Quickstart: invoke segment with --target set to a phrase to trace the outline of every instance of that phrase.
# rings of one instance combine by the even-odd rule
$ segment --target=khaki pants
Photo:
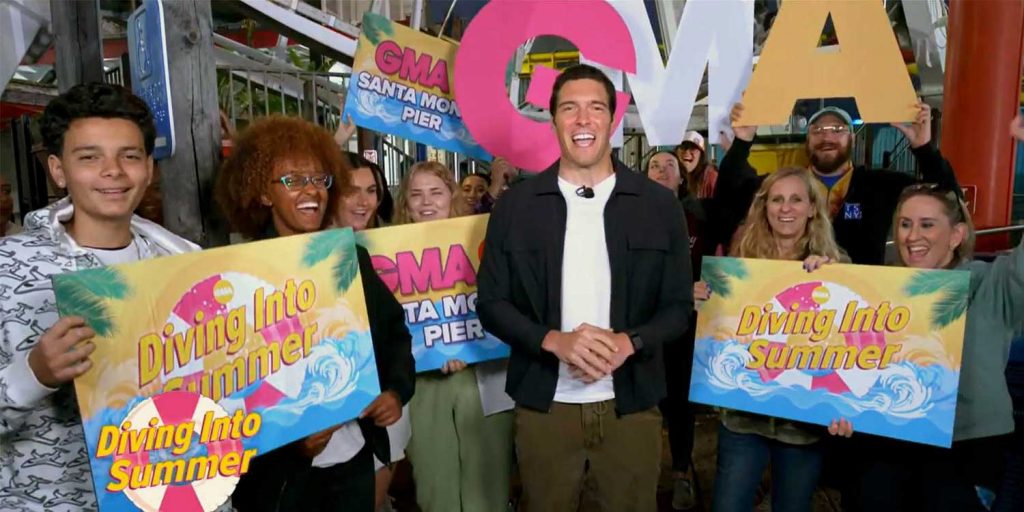
[[[614,400],[587,404],[554,403],[548,414],[520,407],[516,408],[516,446],[523,484],[523,497],[521,510],[529,512],[564,512],[577,510],[585,477],[593,482],[595,500],[604,512],[655,511],[657,485],[660,469],[662,416],[656,407],[617,418]]]

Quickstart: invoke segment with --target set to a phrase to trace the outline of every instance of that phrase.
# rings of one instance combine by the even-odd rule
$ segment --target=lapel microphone
[[[582,185],[575,190],[576,195],[579,197],[589,199],[594,197],[595,195],[594,189],[585,185]]]

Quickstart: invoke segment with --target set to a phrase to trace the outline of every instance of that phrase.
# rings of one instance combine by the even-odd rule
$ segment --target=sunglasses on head
[[[952,189],[935,183],[920,183],[906,187],[902,193],[900,203],[911,196],[925,194],[933,197],[940,198],[957,205],[958,215],[957,222],[965,222],[967,218],[967,206],[962,197],[961,191]]]

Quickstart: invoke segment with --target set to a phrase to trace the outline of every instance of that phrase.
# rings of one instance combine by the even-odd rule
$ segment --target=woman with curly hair
[[[400,419],[403,404],[410,400],[414,386],[414,368],[411,353],[411,338],[404,323],[404,312],[372,267],[368,252],[357,245],[357,254],[382,392],[355,420],[349,421],[257,457],[236,488],[232,501],[236,511],[317,510],[372,512],[374,508],[374,455],[386,463],[390,461],[386,428]],[[215,187],[215,196],[233,228],[248,238],[261,239],[316,232],[326,225],[337,194],[328,194],[332,186],[347,190],[349,182],[348,167],[330,133],[301,119],[273,116],[257,120],[235,138],[232,155],[224,162]]]
[[[233,229],[251,240],[316,231],[324,227],[330,196],[327,191],[333,186],[345,191],[349,185],[348,168],[331,135],[321,128],[298,118],[271,116],[256,120],[234,140],[232,154],[224,161],[215,186],[215,197]]]
[[[424,512],[504,512],[507,508],[513,447],[511,401],[490,398],[504,396],[505,361],[489,361],[470,366],[458,359],[451,359],[438,371],[419,374],[417,380],[419,394],[409,403],[412,434],[408,449],[413,468],[418,504]],[[450,170],[438,162],[421,162],[412,166],[400,185],[395,214],[395,224],[416,223],[447,219],[465,214],[469,208]]]
[[[717,470],[712,508],[717,512],[748,511],[754,507],[755,495],[765,467],[770,464],[772,473],[771,506],[773,511],[805,511],[811,509],[811,501],[821,470],[823,455],[818,442],[826,430],[820,427],[791,421],[730,410],[722,410],[719,430]],[[846,258],[835,240],[827,208],[827,198],[807,169],[784,168],[765,179],[756,194],[748,212],[742,237],[730,252],[734,257],[804,261],[804,267],[811,271],[822,264]],[[840,433],[848,434],[850,425],[844,420],[832,427]],[[695,300],[706,300],[713,291],[704,286],[704,293],[695,293]]]

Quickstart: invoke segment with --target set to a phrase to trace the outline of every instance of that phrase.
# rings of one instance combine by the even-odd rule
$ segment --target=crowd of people
[[[672,463],[673,509],[697,506],[693,453],[695,407],[687,400],[697,316],[715,290],[700,278],[701,257],[710,255],[801,261],[808,273],[833,263],[882,264],[890,232],[901,267],[964,270],[971,275],[953,447],[939,448],[856,433],[856,421],[838,417],[827,427],[731,410],[720,410],[713,511],[752,511],[768,467],[772,511],[811,511],[813,494],[828,464],[842,459],[841,503],[845,511],[981,511],[990,509],[1001,478],[1001,463],[1015,420],[1004,374],[1013,333],[1024,323],[1024,245],[987,263],[973,259],[974,227],[953,170],[933,144],[930,107],[921,102],[916,122],[895,125],[909,141],[920,167],[919,176],[853,166],[853,121],[843,109],[827,107],[810,118],[806,143],[810,165],[761,175],[747,163],[757,127],[734,126],[735,138],[717,169],[710,163],[704,138],[691,131],[674,151],[654,151],[639,174],[613,157],[609,142],[617,103],[613,85],[600,70],[581,64],[562,71],[554,85],[549,107],[561,157],[538,175],[526,179],[505,160],[496,157],[489,174],[456,175],[439,162],[417,162],[405,174],[393,199],[380,166],[338,146],[346,140],[304,120],[279,116],[260,118],[238,133],[217,177],[214,199],[235,232],[252,241],[345,227],[358,231],[490,212],[479,272],[477,312],[485,328],[512,348],[508,360],[471,364],[452,358],[437,371],[416,374],[403,309],[378,276],[364,247],[356,248],[382,393],[356,418],[256,457],[223,509],[243,511],[312,510],[377,511],[386,508],[395,462],[409,457],[419,506],[425,512],[508,511],[511,501],[521,511],[576,511],[584,500],[605,511],[654,511],[666,426]],[[84,435],[71,381],[90,370],[95,334],[80,317],[58,317],[50,277],[56,274],[195,251],[200,248],[134,213],[153,177],[154,124],[146,103],[118,86],[84,83],[53,99],[40,118],[51,178],[67,197],[26,217],[23,232],[11,222],[9,183],[0,183],[0,431],[0,510],[83,510],[96,508]],[[1024,141],[1024,121],[1011,128]]]

